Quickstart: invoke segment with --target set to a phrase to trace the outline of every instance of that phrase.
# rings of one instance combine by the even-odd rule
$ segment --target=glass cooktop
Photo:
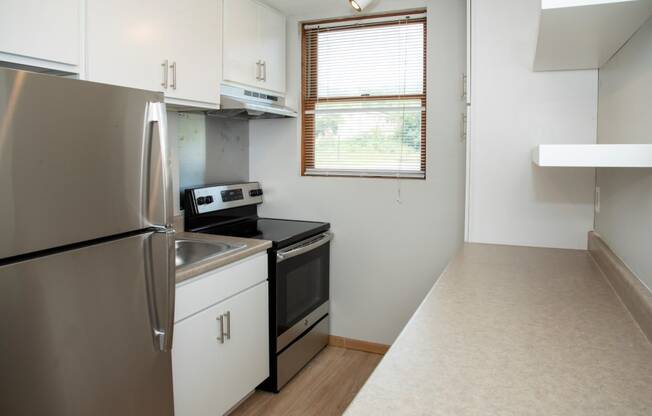
[[[283,248],[315,235],[328,231],[330,228],[330,223],[304,221],[263,218],[249,219],[216,226],[200,231],[204,233],[268,240],[273,242],[274,248]]]

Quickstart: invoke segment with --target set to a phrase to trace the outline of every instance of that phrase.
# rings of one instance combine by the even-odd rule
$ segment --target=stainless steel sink
[[[176,266],[181,267],[199,262],[204,260],[211,259],[246,248],[246,244],[231,244],[220,242],[208,242],[193,240],[179,239],[175,241],[176,257]]]

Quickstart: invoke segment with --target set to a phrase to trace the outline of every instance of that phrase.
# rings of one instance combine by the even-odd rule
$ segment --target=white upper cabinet
[[[251,0],[224,0],[223,29],[223,79],[227,82],[268,90],[281,94],[285,94],[286,25],[285,17],[277,11],[267,6]]]
[[[78,73],[81,60],[81,10],[82,0],[50,0],[46,1],[32,0],[2,0],[0,14],[0,60],[20,64],[46,68],[74,73]]]
[[[155,0],[143,0],[134,2],[129,0],[87,0],[87,80],[123,86],[150,90],[163,91],[167,80],[164,76],[168,69],[164,62],[167,58],[165,48],[165,22],[161,3]]]
[[[539,30],[534,67],[534,71],[594,69],[599,68],[611,58],[618,50],[652,14],[652,0],[542,0],[539,25]]]
[[[161,91],[165,93],[167,103],[183,106],[217,108],[219,101],[219,69],[220,20],[217,0],[191,0],[183,2],[168,0],[143,0],[135,2],[126,0],[87,0],[87,79],[94,81],[136,88]]]
[[[262,62],[262,87],[270,90],[284,93],[286,88],[286,71],[285,67],[286,63],[286,24],[285,17],[274,10],[267,7],[262,6],[258,8],[258,28],[260,55]]]
[[[190,100],[204,104],[208,107],[219,103],[220,67],[219,51],[221,40],[219,2],[215,0],[186,0],[182,1],[166,1],[165,10],[167,56],[169,60],[169,85],[165,93],[170,98],[169,102],[174,103],[178,100]]]
[[[258,45],[257,18],[258,10],[261,6],[251,0],[224,0],[223,9],[223,80],[254,86],[258,83],[260,76],[260,58]]]

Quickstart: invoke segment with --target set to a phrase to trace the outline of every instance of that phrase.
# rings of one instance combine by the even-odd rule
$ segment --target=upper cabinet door
[[[219,104],[219,49],[220,23],[218,2],[214,0],[191,0],[182,2],[170,0],[142,0],[135,2],[124,0],[88,0],[87,13],[87,76],[89,80],[124,86],[165,92],[167,103],[183,106],[214,108]]]
[[[169,58],[165,52],[166,29],[163,11],[173,2],[169,1],[143,0],[136,1],[124,0],[87,0],[87,80],[148,90],[163,91],[168,82],[165,76],[169,70],[165,60]]]
[[[286,80],[285,68],[286,64],[286,21],[284,16],[275,10],[262,5],[258,7],[258,12],[257,16],[258,24],[259,43],[258,45],[260,58],[263,62],[262,81],[259,82],[260,87],[284,94],[286,86],[285,84]]]
[[[223,31],[223,80],[253,86],[257,85],[262,74],[261,62],[262,58],[259,53],[257,24],[258,20],[258,10],[261,6],[250,0],[224,0]]]
[[[47,68],[78,72],[81,48],[80,38],[81,14],[81,0],[50,0],[46,1],[32,0],[3,0],[1,5],[0,20],[0,60],[8,61],[26,65],[41,66]]]
[[[173,103],[177,100],[188,101],[188,104],[204,105],[208,107],[217,106],[219,99],[220,74],[219,69],[219,53],[221,30],[221,21],[219,13],[219,2],[212,0],[187,0],[185,1],[168,1],[164,8],[166,25],[166,43],[168,50],[166,57],[169,61],[168,65],[169,83],[168,88],[165,92],[166,96],[175,100],[167,100]]]

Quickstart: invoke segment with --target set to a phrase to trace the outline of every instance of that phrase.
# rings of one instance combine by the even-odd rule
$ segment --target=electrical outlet
[[[600,187],[596,187],[595,192],[595,211],[596,213],[600,213]]]

